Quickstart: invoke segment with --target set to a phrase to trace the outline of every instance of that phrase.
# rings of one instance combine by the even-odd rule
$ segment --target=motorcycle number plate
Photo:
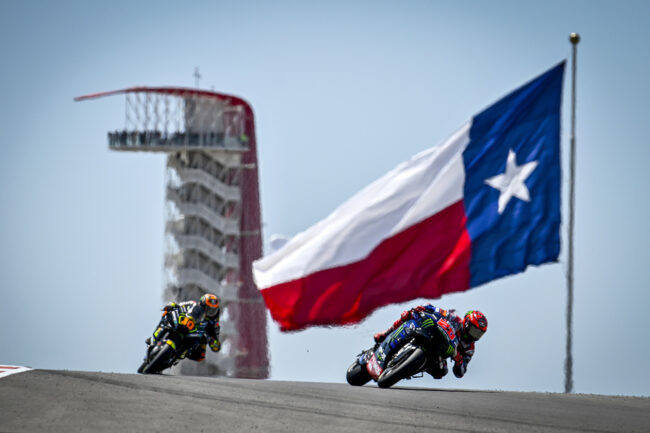
[[[179,319],[179,324],[185,326],[188,330],[192,331],[195,327],[195,322],[192,317],[184,316]]]

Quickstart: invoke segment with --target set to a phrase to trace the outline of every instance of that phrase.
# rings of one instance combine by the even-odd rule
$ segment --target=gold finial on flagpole
[[[577,45],[580,41],[580,35],[577,33],[574,32],[570,34],[569,39],[572,44]]]

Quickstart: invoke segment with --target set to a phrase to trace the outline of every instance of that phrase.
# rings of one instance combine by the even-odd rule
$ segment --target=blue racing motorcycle
[[[459,338],[451,325],[441,313],[414,312],[411,320],[406,321],[386,337],[384,341],[367,350],[360,353],[354,363],[348,368],[346,377],[349,384],[355,386],[361,386],[374,379],[380,388],[388,388],[403,379],[408,379],[417,374],[427,370],[430,366],[456,354]]]

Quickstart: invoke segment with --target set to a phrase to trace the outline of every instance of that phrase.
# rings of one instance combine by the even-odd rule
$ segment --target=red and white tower
[[[156,87],[134,87],[126,89],[82,96],[74,99],[79,101],[117,94],[126,94],[126,112],[125,129],[108,133],[109,149],[117,151],[163,152],[167,154],[166,231],[167,250],[165,258],[166,285],[163,296],[164,301],[197,299],[206,292],[218,294],[222,302],[221,322],[223,347],[216,357],[209,355],[204,363],[181,362],[174,371],[181,374],[224,375],[248,378],[267,378],[269,374],[266,311],[262,298],[253,282],[251,264],[262,254],[261,221],[254,116],[251,106],[241,98],[209,91],[184,88]]]

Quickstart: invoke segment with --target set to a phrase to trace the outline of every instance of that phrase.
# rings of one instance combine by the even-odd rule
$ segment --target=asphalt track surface
[[[153,376],[88,372],[34,370],[1,378],[0,383],[0,432],[135,432],[139,431],[164,432],[420,432],[428,431],[475,432],[650,432],[650,398],[429,389],[406,387],[408,380],[386,390],[371,385],[352,387],[345,384],[294,382],[159,375]]]

